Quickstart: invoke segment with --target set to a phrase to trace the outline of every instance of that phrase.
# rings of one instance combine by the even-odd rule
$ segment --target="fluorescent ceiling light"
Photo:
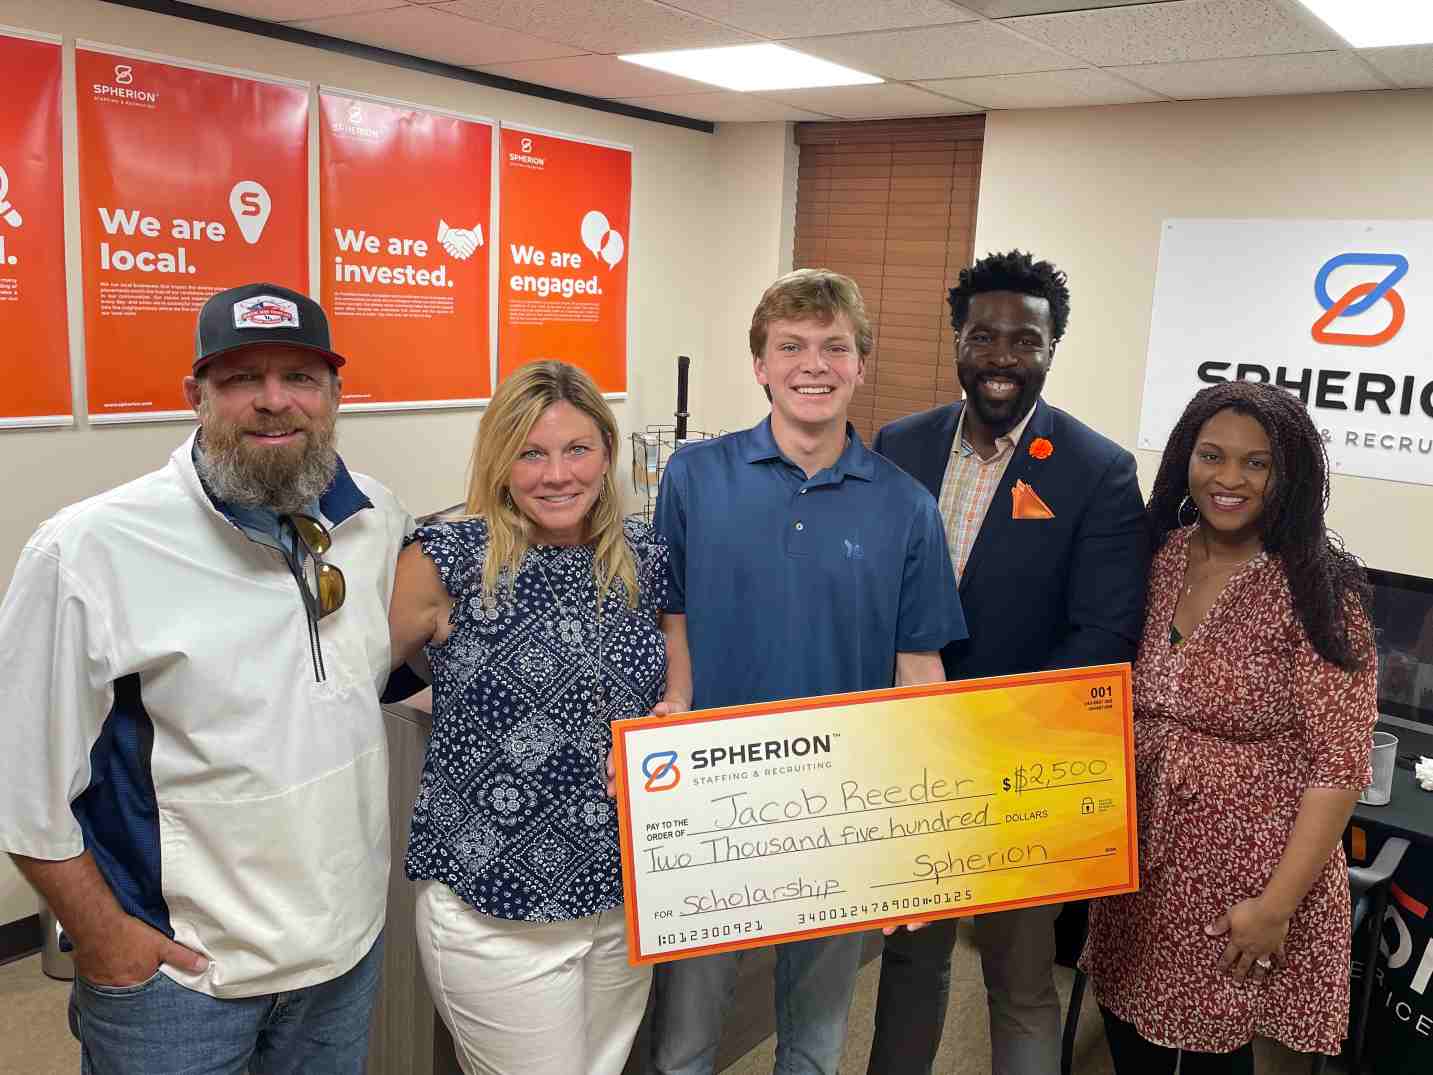
[[[761,43],[741,46],[621,55],[622,60],[735,91],[747,92],[882,83],[881,78],[858,71],[772,43]]]
[[[1356,49],[1433,43],[1433,5],[1426,0],[1300,0],[1308,9]]]

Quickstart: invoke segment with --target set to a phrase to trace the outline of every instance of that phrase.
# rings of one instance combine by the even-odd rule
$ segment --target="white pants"
[[[651,967],[628,964],[624,912],[621,907],[593,916],[559,923],[532,923],[496,918],[477,912],[441,882],[423,881],[418,885],[416,919],[419,954],[437,1010],[452,1035],[465,1075],[621,1075],[646,1006],[651,978]]]

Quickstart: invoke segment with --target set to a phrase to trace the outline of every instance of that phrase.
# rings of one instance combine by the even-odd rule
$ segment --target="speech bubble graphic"
[[[233,216],[246,242],[252,245],[257,243],[262,235],[271,213],[272,203],[270,195],[260,183],[252,180],[244,180],[234,184],[229,196],[229,205]]]
[[[622,258],[625,251],[625,243],[620,233],[612,229],[608,234],[606,241],[602,247],[600,255],[610,268],[615,266]]]
[[[587,249],[594,255],[600,256],[603,241],[610,229],[610,223],[602,212],[595,210],[591,210],[585,214],[582,220],[580,229],[583,242]]]

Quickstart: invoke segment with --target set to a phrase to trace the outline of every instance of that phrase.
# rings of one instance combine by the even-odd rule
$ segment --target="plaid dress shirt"
[[[939,510],[945,526],[949,553],[957,581],[961,580],[972,549],[993,499],[1018,443],[1034,413],[1034,406],[1015,427],[995,441],[996,451],[984,460],[963,435],[967,408],[963,406],[940,489]]]

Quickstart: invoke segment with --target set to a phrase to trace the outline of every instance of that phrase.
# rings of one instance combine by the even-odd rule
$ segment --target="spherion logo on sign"
[[[152,105],[158,102],[158,93],[130,88],[134,81],[134,70],[131,64],[116,64],[113,70],[113,83],[95,82],[92,87],[93,94],[98,98],[124,102],[131,102],[143,105]]]
[[[514,165],[536,169],[541,169],[545,167],[545,158],[534,154],[534,140],[530,137],[522,137],[519,142],[520,152],[508,152],[508,162]]]
[[[378,141],[383,137],[384,131],[369,123],[367,115],[359,103],[353,102],[348,107],[343,118],[330,121],[330,129],[334,134],[348,136],[368,141]]]
[[[674,751],[655,751],[647,755],[642,761],[642,770],[647,779],[643,789],[650,792],[669,790],[676,787],[680,781],[680,771],[677,766],[678,754]]]
[[[1320,267],[1315,279],[1314,290],[1316,299],[1325,312],[1312,326],[1311,333],[1315,342],[1332,345],[1367,347],[1378,346],[1391,340],[1403,326],[1406,312],[1402,296],[1393,288],[1409,271],[1408,259],[1401,254],[1345,253],[1331,258]],[[1330,327],[1339,317],[1355,317],[1371,309],[1380,299],[1386,300],[1391,312],[1390,321],[1381,331],[1369,334],[1330,331]],[[1328,292],[1329,277],[1335,270],[1348,266],[1358,266],[1389,269],[1381,281],[1356,283],[1335,301]]]

